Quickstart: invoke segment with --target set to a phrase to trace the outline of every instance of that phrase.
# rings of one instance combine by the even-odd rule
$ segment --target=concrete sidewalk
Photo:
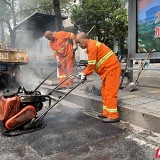
[[[124,79],[124,83],[123,84],[124,88],[121,90],[119,90],[118,97],[118,106],[121,120],[126,121],[130,123],[144,128],[152,131],[160,133],[160,129],[159,125],[160,121],[160,72],[158,71],[148,71],[144,70],[141,74],[139,80],[139,84],[136,91],[131,92],[125,91],[125,87],[127,86],[127,79]],[[74,103],[83,107],[90,112],[94,112],[98,113],[102,112],[102,100],[101,96],[99,96],[91,94],[86,94],[85,90],[89,85],[93,84],[99,89],[100,89],[102,81],[98,75],[94,72],[93,71],[93,75],[89,76],[87,81],[79,86],[66,97],[65,100]],[[59,80],[54,78],[50,78],[47,83],[50,83],[50,85],[46,84],[42,87],[50,90],[54,88],[58,83]],[[83,70],[84,69],[75,69],[75,74],[77,74]],[[58,94],[60,95],[69,91],[67,88],[65,91],[60,91]],[[134,71],[134,79],[138,73],[138,71]],[[75,79],[74,84],[75,85],[80,81],[76,80]]]

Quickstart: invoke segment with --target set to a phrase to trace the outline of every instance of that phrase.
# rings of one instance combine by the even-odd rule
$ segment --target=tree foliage
[[[5,22],[7,24],[9,32],[10,32],[11,42],[11,46],[14,47],[15,47],[15,42],[16,36],[15,32],[13,28],[14,27],[16,26],[16,17],[15,15],[16,11],[16,7],[17,1],[15,0],[8,0],[10,1],[5,0],[1,0],[0,3],[0,11],[1,9],[0,13],[1,11],[0,18],[0,22]]]
[[[49,14],[53,14],[54,12],[53,1],[55,0],[0,0],[0,22],[2,22],[6,23],[9,31],[10,32],[11,42],[12,47],[15,47],[15,43],[16,35],[14,28],[18,22],[22,21],[23,20],[35,12],[39,12]],[[60,0],[60,8],[66,8],[71,5],[73,4],[71,3],[70,2],[76,1],[74,0]]]
[[[81,31],[88,32],[93,25],[96,25],[96,27],[90,34],[91,37],[94,38],[98,37],[98,40],[108,45],[109,44],[113,44],[113,39],[116,38],[125,38],[127,34],[128,23],[127,20],[127,10],[125,7],[125,3],[120,0],[81,0],[79,5],[74,5],[72,8],[71,12],[72,16],[71,18],[73,23],[77,29]]]
[[[53,4],[54,0],[18,0],[19,10],[17,13],[18,17],[16,17],[21,19],[21,20],[25,18],[26,17],[27,17],[35,12],[35,11],[48,14],[52,14],[54,13],[54,9]],[[61,12],[68,9],[71,5],[72,7],[72,2],[75,2],[75,0],[59,0],[60,4],[60,6]]]
[[[42,0],[29,0],[27,1],[23,0],[19,0],[19,10],[20,10],[17,14],[19,15],[20,19],[24,18],[25,15],[30,15],[34,12],[36,11],[49,14],[55,14],[55,25],[56,31],[58,31],[62,30],[62,23],[61,14],[61,10],[66,11],[71,6],[73,1],[76,1],[74,0]]]
[[[18,8],[19,11],[17,13],[17,17],[20,21],[24,19],[24,18],[29,16],[35,12],[39,12],[43,13],[50,14],[54,13],[53,6],[53,0],[17,0],[19,1],[18,6],[19,10]]]
[[[10,19],[11,17],[11,13],[9,8],[3,0],[1,0],[0,3],[0,18],[2,19],[7,18],[5,19]]]

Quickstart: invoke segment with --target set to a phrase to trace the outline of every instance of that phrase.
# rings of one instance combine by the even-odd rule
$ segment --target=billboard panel
[[[160,51],[160,0],[137,0],[137,13],[138,11],[137,18],[137,52],[140,53],[148,52],[149,48],[154,49],[152,50],[156,52]]]

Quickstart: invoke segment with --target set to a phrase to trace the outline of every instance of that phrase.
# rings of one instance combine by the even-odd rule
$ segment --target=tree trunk
[[[10,31],[11,43],[11,47],[14,48],[16,47],[16,31],[14,29]],[[13,19],[14,28],[16,25],[16,17],[15,10],[14,1],[16,0],[12,0],[11,5],[12,3],[11,7]]]
[[[15,44],[16,38],[15,30],[12,29],[9,21],[5,19],[1,19],[0,17],[0,22],[3,22],[7,24],[10,34],[11,42],[11,47],[14,48],[15,48]]]
[[[16,34],[15,30],[11,28],[11,25],[9,21],[7,20],[9,19],[0,19],[0,22],[4,22],[8,25],[9,33],[10,31],[11,44],[11,48],[15,48],[16,44],[15,45],[16,41]],[[15,8],[14,4],[15,0],[12,0],[11,2],[4,0],[3,0],[4,2],[5,3],[9,6],[12,12],[13,20],[13,27],[17,26],[16,25],[16,19]]]
[[[10,33],[11,43],[11,47],[13,50],[16,46],[16,37],[15,30],[11,30]]]
[[[60,11],[60,7],[59,0],[53,0],[54,7],[55,19],[55,25],[56,31],[62,31],[62,20]]]
[[[12,0],[11,11],[12,9],[13,22],[15,28],[16,25],[16,16],[15,11],[14,0]]]
[[[4,34],[4,29],[3,22],[0,22],[0,41],[3,40],[1,41],[5,41]]]

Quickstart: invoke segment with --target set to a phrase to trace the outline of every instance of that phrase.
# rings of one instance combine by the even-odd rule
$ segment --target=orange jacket
[[[71,40],[75,39],[75,35],[73,33],[62,31],[58,31],[60,32],[56,32],[55,35],[55,41],[50,41],[50,45],[54,54],[54,56],[58,56],[58,55],[62,57],[63,56],[67,56],[73,48],[73,47],[70,41]]]
[[[88,58],[88,64],[83,73],[87,75],[91,75],[94,69],[96,73],[100,75],[102,79],[105,79],[106,75],[112,70],[115,68],[120,67],[122,67],[121,66],[117,58],[110,48],[106,46],[105,45],[105,44],[98,42],[99,41],[89,39],[88,42],[87,50]]]

